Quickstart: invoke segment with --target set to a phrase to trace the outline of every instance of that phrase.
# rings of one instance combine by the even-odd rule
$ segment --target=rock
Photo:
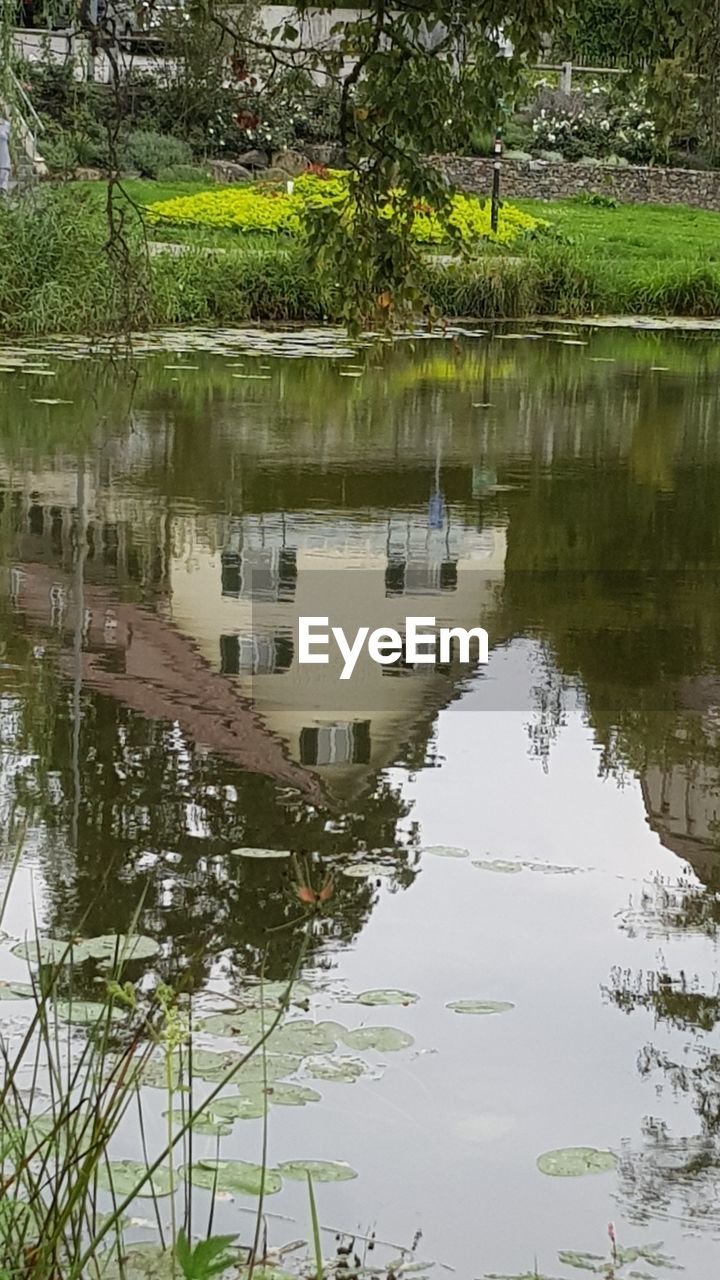
[[[215,181],[230,184],[253,180],[253,174],[247,166],[222,159],[220,160],[208,160],[205,166]]]
[[[74,178],[79,181],[101,181],[106,176],[101,169],[92,167],[78,167],[73,172]]]
[[[291,180],[287,171],[274,167],[271,167],[258,171],[254,176],[258,182],[269,182],[280,183],[284,185]]]
[[[244,166],[249,169],[263,169],[267,166],[268,160],[267,154],[261,150],[254,149],[246,152],[236,157],[236,161],[239,165]]]
[[[296,150],[289,149],[282,152],[277,153],[273,156],[272,167],[286,172],[290,177],[294,177],[306,172],[310,163],[304,155]]]

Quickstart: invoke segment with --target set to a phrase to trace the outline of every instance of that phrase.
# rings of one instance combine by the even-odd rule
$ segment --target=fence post
[[[499,126],[495,136],[492,193],[491,204],[491,230],[497,233],[498,225],[498,219],[500,203],[500,181],[502,148],[501,131]]]
[[[570,95],[572,87],[572,61],[563,61],[560,72],[559,89],[560,93],[564,95]]]

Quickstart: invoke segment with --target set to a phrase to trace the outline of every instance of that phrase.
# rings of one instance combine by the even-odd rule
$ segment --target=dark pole
[[[498,219],[500,203],[500,181],[502,146],[501,135],[501,129],[498,127],[495,138],[492,194],[491,209],[491,228],[493,233],[497,232],[498,226]]]

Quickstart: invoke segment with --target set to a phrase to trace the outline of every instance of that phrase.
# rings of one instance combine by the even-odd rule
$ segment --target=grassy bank
[[[310,268],[301,244],[286,236],[245,236],[233,231],[144,227],[140,210],[147,204],[198,189],[187,185],[128,182],[126,215],[108,254],[103,184],[73,184],[65,188],[41,188],[24,204],[0,209],[0,333],[97,332],[125,326],[140,328],[176,324],[334,320],[339,302],[331,280],[323,280]],[[703,317],[720,314],[720,215],[709,212],[651,206],[613,206],[576,201],[520,203],[524,209],[551,222],[551,232],[506,251],[492,245],[460,265],[438,266],[429,255],[425,285],[432,303],[442,315],[511,319],[536,314],[672,314]],[[148,251],[148,243],[166,240],[182,246],[182,251]]]

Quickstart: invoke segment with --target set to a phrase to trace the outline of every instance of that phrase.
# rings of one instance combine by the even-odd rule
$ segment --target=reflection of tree
[[[298,941],[297,930],[282,928],[298,916],[290,862],[252,862],[230,854],[233,847],[247,845],[315,853],[327,858],[372,849],[397,847],[397,824],[406,811],[396,791],[383,779],[363,802],[362,811],[332,816],[259,774],[245,773],[216,755],[197,752],[174,726],[144,718],[103,695],[83,693],[78,760],[80,791],[76,846],[67,851],[74,804],[72,705],[68,686],[47,681],[47,663],[33,662],[30,643],[15,641],[12,650],[28,675],[12,750],[33,764],[13,780],[16,801],[31,812],[41,835],[39,854],[47,887],[47,925],[50,932],[96,934],[128,929],[144,893],[141,928],[166,941],[168,970],[187,966],[197,982],[215,958],[228,951],[230,967],[256,973],[267,949],[267,977],[282,977],[287,971]],[[332,907],[333,945],[348,941],[360,930],[376,898],[375,882],[336,876]],[[396,882],[407,887],[416,875],[405,854],[397,857]],[[315,962],[322,964],[323,940],[314,938]],[[43,714],[34,715],[42,691]]]

